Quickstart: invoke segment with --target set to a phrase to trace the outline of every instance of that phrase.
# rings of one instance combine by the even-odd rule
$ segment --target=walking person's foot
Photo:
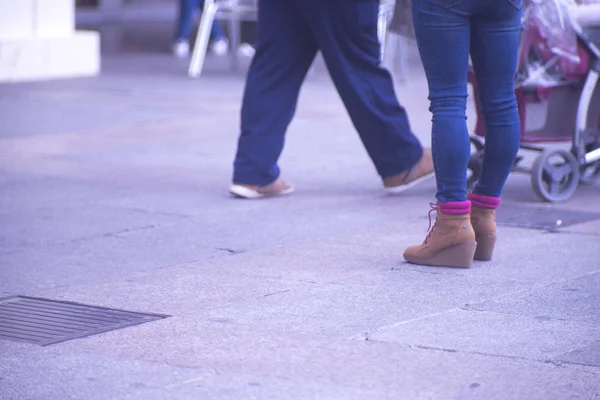
[[[255,48],[251,45],[248,43],[241,43],[238,48],[237,51],[238,55],[243,56],[248,58],[252,58],[254,56],[255,52]]]
[[[425,180],[434,176],[434,169],[431,148],[424,148],[422,158],[413,166],[408,170],[383,179],[384,189],[391,194],[398,194]]]
[[[219,39],[214,41],[211,45],[211,49],[212,53],[218,56],[225,56],[228,52],[228,41],[225,39]]]
[[[294,190],[294,186],[279,178],[271,183],[263,186],[242,184],[233,183],[230,188],[230,193],[238,198],[251,199],[257,199],[267,197],[281,196],[282,195],[291,194]]]
[[[172,47],[172,51],[175,56],[179,58],[184,58],[188,56],[189,56],[190,49],[189,44],[187,41],[183,40],[177,40],[173,45]]]

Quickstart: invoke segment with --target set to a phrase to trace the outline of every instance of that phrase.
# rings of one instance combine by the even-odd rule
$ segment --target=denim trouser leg
[[[514,90],[514,81],[517,65],[521,11],[510,4],[511,0],[507,0],[508,6],[504,8],[505,12],[498,11],[487,19],[475,19],[472,25],[471,42],[472,49],[471,56],[476,76],[479,97],[482,111],[485,116],[485,127],[486,131],[485,150],[482,173],[478,183],[474,189],[474,193],[495,197],[500,197],[505,183],[511,170],[520,145],[520,122]]]
[[[332,79],[365,146],[379,174],[383,178],[397,174],[412,167],[422,157],[422,147],[411,130],[405,110],[398,104],[390,73],[379,66],[379,44],[377,38],[378,0],[349,1],[345,0],[260,0],[259,5],[258,31],[256,54],[248,74],[242,109],[242,127],[234,169],[234,183],[267,185],[280,175],[276,162],[283,148],[285,131],[292,118],[301,84],[318,48],[322,52]]]
[[[195,11],[200,5],[199,0],[179,0],[179,11],[177,23],[176,34],[176,40],[187,40],[191,32],[193,20],[193,16]]]
[[[199,8],[203,9],[204,0],[179,0],[179,11],[175,39],[178,40],[188,40],[192,29],[194,12]],[[212,26],[210,36],[212,40],[219,40],[224,38],[225,36],[219,22],[215,20]]]
[[[470,152],[469,134],[466,126],[467,74],[469,54],[472,58],[486,122],[486,150],[483,174],[475,192],[490,196],[499,197],[512,166],[519,144],[519,120],[514,90],[514,76],[516,71],[521,10],[520,5],[521,0],[496,0],[489,2],[478,0],[412,0],[413,18],[419,49],[428,81],[432,115],[432,146],[438,191],[436,197],[443,202],[466,201],[466,173]]]
[[[273,0],[259,0],[256,52],[248,72],[241,110],[241,132],[234,164],[233,183],[265,186],[277,179],[280,173],[277,161],[283,149],[286,130],[295,112],[297,101],[302,83],[316,55],[317,46],[310,31],[291,1]]]
[[[390,73],[380,65],[380,46],[377,35],[377,24],[379,5],[379,0],[294,0],[309,25],[325,61],[330,75],[366,150],[381,178],[389,177],[411,168],[418,162],[423,153],[422,145],[412,131],[406,111],[398,102]]]
[[[220,40],[225,39],[225,35],[223,30],[219,21],[215,20],[213,23],[211,30],[210,36],[211,40]]]

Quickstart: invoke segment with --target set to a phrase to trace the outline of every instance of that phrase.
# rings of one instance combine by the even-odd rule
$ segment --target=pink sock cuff
[[[493,209],[497,209],[501,203],[501,199],[497,197],[486,196],[473,193],[469,193],[468,199],[472,201],[472,205],[480,208]]]
[[[466,214],[470,213],[471,209],[471,202],[469,200],[461,202],[439,202],[439,208],[442,214],[451,215],[457,215]]]

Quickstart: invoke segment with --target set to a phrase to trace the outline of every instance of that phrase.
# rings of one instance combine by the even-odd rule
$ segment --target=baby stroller
[[[600,3],[578,6],[568,0],[528,0],[525,5],[521,36],[518,71],[515,90],[521,122],[521,149],[539,152],[531,168],[521,167],[522,155],[518,155],[512,171],[531,173],[531,186],[543,201],[554,202],[565,201],[571,197],[580,183],[584,184],[593,182],[600,174]],[[480,177],[485,146],[481,138],[485,137],[484,115],[481,111],[474,72],[470,67],[467,81],[472,85],[477,113],[476,129],[470,140],[475,150],[470,159],[468,183],[471,188]],[[540,143],[571,142],[570,150],[544,148]]]

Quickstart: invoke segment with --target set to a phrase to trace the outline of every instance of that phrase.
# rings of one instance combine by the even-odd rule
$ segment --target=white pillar
[[[75,31],[75,0],[0,0],[0,82],[10,82],[40,80],[58,78],[92,76],[98,74],[100,69],[100,40],[98,32]]]

